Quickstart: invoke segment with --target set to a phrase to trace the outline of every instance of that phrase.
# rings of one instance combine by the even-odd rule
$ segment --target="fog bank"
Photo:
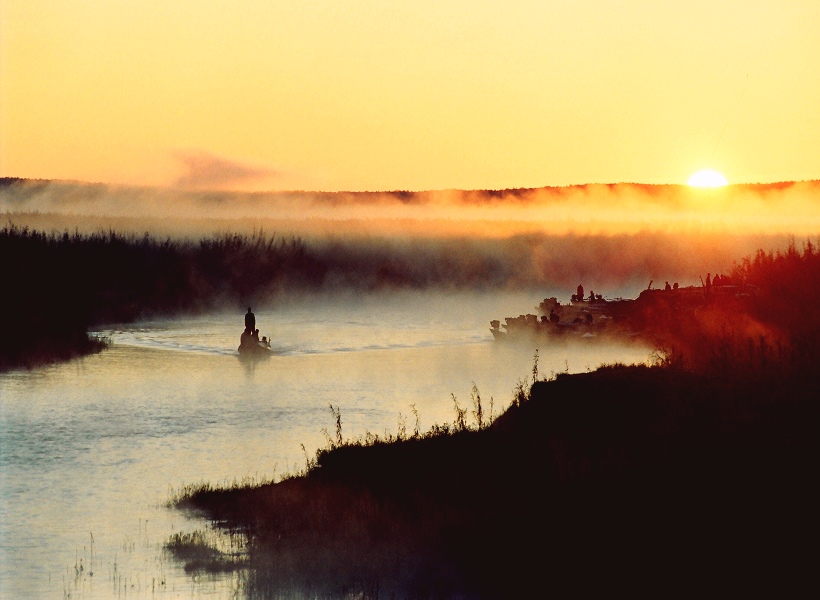
[[[257,193],[212,193],[67,182],[5,179],[0,186],[0,210],[3,222],[50,233],[111,231],[193,241],[232,233],[296,236],[305,241],[313,264],[322,265],[322,272],[309,275],[325,290],[346,287],[359,289],[440,288],[566,290],[568,296],[579,283],[608,297],[632,296],[649,285],[663,286],[666,281],[683,285],[699,284],[707,273],[728,272],[735,263],[759,250],[784,249],[791,240],[815,239],[820,231],[820,182],[814,181],[704,189],[667,185],[616,184],[509,190],[353,193],[285,192]]]

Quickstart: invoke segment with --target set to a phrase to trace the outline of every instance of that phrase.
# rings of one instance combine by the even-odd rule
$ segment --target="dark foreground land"
[[[179,504],[202,511],[217,523],[248,534],[249,597],[311,591],[323,598],[361,591],[369,598],[492,598],[621,592],[657,597],[680,594],[732,595],[756,592],[790,595],[812,581],[816,529],[817,405],[820,389],[814,373],[781,381],[764,377],[727,382],[669,368],[610,366],[588,374],[560,375],[552,381],[539,381],[488,428],[451,426],[451,431],[368,445],[342,444],[322,452],[306,475],[259,487],[195,491]]]
[[[187,558],[190,570],[245,568],[247,597],[494,598],[627,594],[645,597],[765,595],[795,597],[816,589],[814,541],[817,535],[818,377],[818,309],[802,302],[818,285],[818,256],[811,246],[776,256],[760,254],[735,272],[758,285],[761,294],[740,302],[714,302],[677,332],[659,338],[672,348],[658,366],[603,366],[595,372],[538,380],[528,389],[522,388],[508,409],[491,424],[484,421],[479,398],[474,394],[472,411],[456,407],[455,421],[424,434],[401,432],[390,440],[343,441],[338,411],[336,436],[301,475],[266,485],[188,491],[176,505],[201,512],[226,531],[238,532],[246,541],[245,551],[235,556],[209,554],[192,540],[172,539],[168,550]],[[780,294],[785,281],[796,294]]]

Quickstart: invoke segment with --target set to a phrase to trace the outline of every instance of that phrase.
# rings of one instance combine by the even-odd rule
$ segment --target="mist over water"
[[[277,478],[300,471],[334,426],[330,405],[340,409],[345,438],[396,432],[402,423],[412,431],[417,412],[421,431],[454,419],[453,397],[470,411],[473,385],[479,390],[485,414],[499,414],[509,405],[517,382],[531,377],[535,347],[494,344],[488,322],[535,311],[540,300],[553,296],[566,303],[578,282],[607,298],[634,297],[652,281],[697,285],[706,273],[724,271],[758,249],[784,248],[792,236],[815,236],[820,229],[818,182],[707,190],[627,184],[524,190],[366,193],[222,194],[53,182],[4,181],[0,188],[0,212],[7,223],[53,233],[114,231],[190,241],[196,249],[199,238],[230,233],[299,236],[315,270],[306,289],[259,289],[254,305],[260,334],[272,338],[272,357],[260,362],[241,362],[236,354],[244,309],[233,296],[205,314],[105,325],[93,333],[111,338],[112,346],[101,354],[46,368],[2,374],[0,390],[0,598],[49,598],[70,593],[72,598],[231,596],[238,582],[231,577],[195,581],[162,553],[162,545],[172,533],[202,528],[204,523],[163,507],[175,488],[201,482],[224,483],[245,478]],[[652,350],[638,345],[558,344],[538,349],[540,373],[585,371],[606,362],[644,362]]]
[[[709,189],[675,185],[652,185],[623,183],[501,190],[459,190],[372,192],[196,192],[162,188],[144,188],[56,181],[0,179],[0,211],[8,213],[30,213],[157,220],[226,220],[246,219],[258,222],[289,223],[305,232],[330,233],[336,230],[395,235],[448,236],[469,234],[495,238],[524,233],[606,235],[655,231],[682,233],[719,232],[814,235],[820,224],[820,181],[811,181],[768,184],[741,184]]]
[[[815,181],[731,186],[717,189],[699,189],[673,185],[612,184],[512,190],[328,193],[310,192],[231,193],[123,187],[62,182],[7,180],[0,188],[0,208],[7,222],[48,232],[77,231],[87,233],[111,230],[194,241],[227,233],[297,236],[305,241],[309,256],[326,269],[320,282],[324,290],[399,288],[432,289],[574,289],[579,282],[609,297],[633,296],[652,281],[696,285],[708,273],[729,271],[735,262],[759,250],[785,249],[791,239],[816,237],[820,229],[820,183]]]
[[[174,489],[204,481],[219,484],[247,478],[280,477],[304,468],[305,458],[327,443],[323,431],[335,428],[329,405],[340,408],[345,438],[397,432],[401,420],[412,431],[416,407],[420,429],[454,421],[453,393],[462,408],[471,408],[472,385],[477,385],[486,414],[492,397],[496,415],[509,405],[516,383],[531,376],[535,347],[494,344],[488,329],[489,319],[530,311],[540,299],[526,292],[491,294],[377,294],[335,301],[317,298],[255,311],[260,334],[272,336],[273,356],[260,362],[243,363],[235,352],[242,326],[242,312],[143,322],[98,331],[112,338],[112,347],[99,355],[39,370],[11,372],[0,379],[0,458],[2,545],[0,549],[0,598],[52,598],[65,592],[76,598],[161,597],[230,597],[236,577],[194,580],[160,551],[170,534],[204,527],[204,523],[163,507]],[[650,349],[640,347],[572,345],[538,349],[540,373],[588,370],[603,362],[647,360]]]

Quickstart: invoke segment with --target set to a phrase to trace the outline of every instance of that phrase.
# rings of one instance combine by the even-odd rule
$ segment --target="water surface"
[[[427,295],[422,293],[294,301],[255,312],[260,334],[272,337],[272,357],[259,361],[242,361],[236,352],[245,309],[192,318],[149,321],[99,331],[112,339],[111,348],[98,355],[47,368],[0,375],[0,599],[15,598],[232,597],[240,584],[236,576],[192,577],[162,553],[162,545],[172,533],[202,528],[204,523],[164,506],[174,491],[198,482],[227,483],[248,478],[258,480],[298,472],[336,429],[329,405],[340,408],[343,437],[395,434],[403,421],[412,432],[417,412],[421,430],[454,420],[453,394],[461,407],[470,407],[473,384],[479,389],[485,414],[493,402],[496,415],[509,405],[516,385],[531,376],[535,347],[495,344],[489,331],[489,320],[534,311],[541,298],[524,293]],[[647,348],[582,344],[539,348],[540,373],[588,370],[603,362],[647,360]]]

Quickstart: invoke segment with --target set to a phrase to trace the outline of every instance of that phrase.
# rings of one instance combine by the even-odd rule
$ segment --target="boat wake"
[[[189,342],[169,336],[160,338],[155,335],[156,331],[141,335],[136,332],[112,332],[109,336],[113,346],[142,348],[221,356],[228,356],[237,354],[236,348],[233,348]]]
[[[271,356],[325,355],[330,354],[443,347],[447,346],[480,344],[492,342],[492,338],[477,334],[445,339],[420,339],[401,341],[388,341],[381,343],[370,340],[357,344],[328,344],[326,340],[302,339],[291,342],[273,340],[270,351]],[[220,336],[214,335],[212,340],[202,341],[202,336],[197,334],[197,341],[190,340],[194,335],[171,330],[141,329],[143,330],[125,330],[106,332],[102,334],[111,341],[113,347],[124,347],[150,349],[175,352],[202,354],[216,356],[235,356],[239,354],[233,342]]]

